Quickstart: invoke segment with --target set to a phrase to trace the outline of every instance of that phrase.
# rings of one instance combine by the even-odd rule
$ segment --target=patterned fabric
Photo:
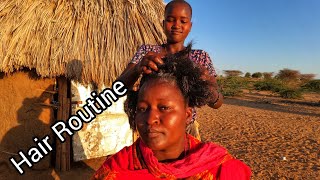
[[[101,179],[105,180],[120,179],[182,179],[241,179],[250,179],[251,172],[249,167],[240,161],[233,158],[224,148],[212,143],[202,143],[193,137],[189,135],[187,136],[189,148],[184,159],[164,163],[158,162],[151,149],[150,149],[139,139],[132,145],[121,150],[121,151],[107,159],[94,175],[92,179]]]
[[[201,65],[207,68],[209,72],[212,76],[216,76],[216,73],[211,60],[207,52],[203,50],[191,50],[191,52],[189,56],[190,59],[197,64]],[[130,62],[136,64],[141,61],[144,56],[149,52],[151,51],[153,52],[160,53],[162,48],[162,46],[160,45],[142,45],[138,50]]]

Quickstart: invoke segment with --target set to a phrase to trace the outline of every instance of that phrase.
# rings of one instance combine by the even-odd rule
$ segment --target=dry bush
[[[298,70],[294,70],[286,68],[281,70],[280,70],[278,74],[277,73],[276,78],[280,79],[284,81],[294,81],[298,80],[300,76],[300,72]]]
[[[224,70],[224,74],[228,77],[237,77],[243,74],[243,72],[239,70]]]
[[[272,72],[264,72],[263,75],[264,79],[271,79],[274,73]]]
[[[304,83],[306,83],[314,79],[316,75],[314,74],[301,74],[300,76],[300,80]]]

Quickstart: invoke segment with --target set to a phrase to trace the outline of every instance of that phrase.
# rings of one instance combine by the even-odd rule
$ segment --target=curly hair
[[[143,74],[140,83],[139,89],[148,81],[157,80],[161,80],[175,83],[178,88],[181,92],[184,98],[186,104],[190,107],[200,107],[207,104],[212,97],[212,93],[210,90],[210,86],[213,86],[212,82],[202,79],[203,69],[192,62],[189,58],[189,54],[191,50],[191,43],[184,50],[172,55],[169,55],[163,59],[163,64],[158,66],[158,71],[154,71],[150,74]],[[134,123],[135,119],[136,107],[137,104],[139,91],[128,91],[127,98],[124,107],[125,111],[129,118],[129,122],[132,129],[136,128]]]

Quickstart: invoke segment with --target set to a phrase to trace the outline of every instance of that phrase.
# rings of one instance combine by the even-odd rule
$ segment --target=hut
[[[123,70],[139,46],[145,43],[163,43],[165,38],[162,29],[162,20],[164,8],[163,0],[99,0],[95,1],[87,0],[1,0],[0,5],[0,110],[0,166],[11,166],[8,158],[18,156],[19,149],[25,152],[31,147],[36,145],[37,141],[46,135],[50,137],[49,141],[54,147],[53,153],[46,157],[34,166],[34,168],[48,168],[53,160],[57,169],[66,170],[70,168],[70,163],[72,156],[81,159],[107,155],[112,152],[99,151],[103,146],[108,147],[112,146],[119,150],[118,142],[102,142],[102,139],[108,140],[109,133],[120,133],[112,130],[119,128],[117,122],[127,123],[121,107],[121,102],[112,108],[105,114],[98,118],[94,126],[86,125],[84,131],[63,143],[55,139],[50,127],[57,120],[66,120],[75,110],[83,105],[83,100],[91,90],[100,90],[109,86]],[[81,146],[90,152],[81,151]]]

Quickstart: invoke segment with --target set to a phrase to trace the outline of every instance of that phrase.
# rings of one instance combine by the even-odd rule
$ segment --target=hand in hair
[[[149,74],[153,72],[151,71],[158,71],[158,65],[164,64],[162,58],[164,57],[164,53],[162,53],[148,52],[143,58],[135,67],[135,69],[139,74],[143,73],[145,74]]]
[[[139,77],[142,73],[145,74],[149,74],[153,71],[158,71],[158,66],[162,64],[163,64],[163,60],[161,58],[166,54],[162,53],[148,52],[138,64],[130,63],[129,64],[127,67],[117,79],[118,80],[122,81],[126,86],[126,87],[130,89],[133,88],[133,87],[135,83],[139,78]]]
[[[204,67],[201,67],[202,73],[201,77],[200,78],[205,81],[209,81],[212,85],[211,87],[210,85],[210,90],[212,93],[212,97],[209,99],[211,99],[208,104],[211,108],[218,109],[223,103],[223,96],[224,95],[220,94],[218,85],[216,80],[213,76],[209,74],[208,70]]]

